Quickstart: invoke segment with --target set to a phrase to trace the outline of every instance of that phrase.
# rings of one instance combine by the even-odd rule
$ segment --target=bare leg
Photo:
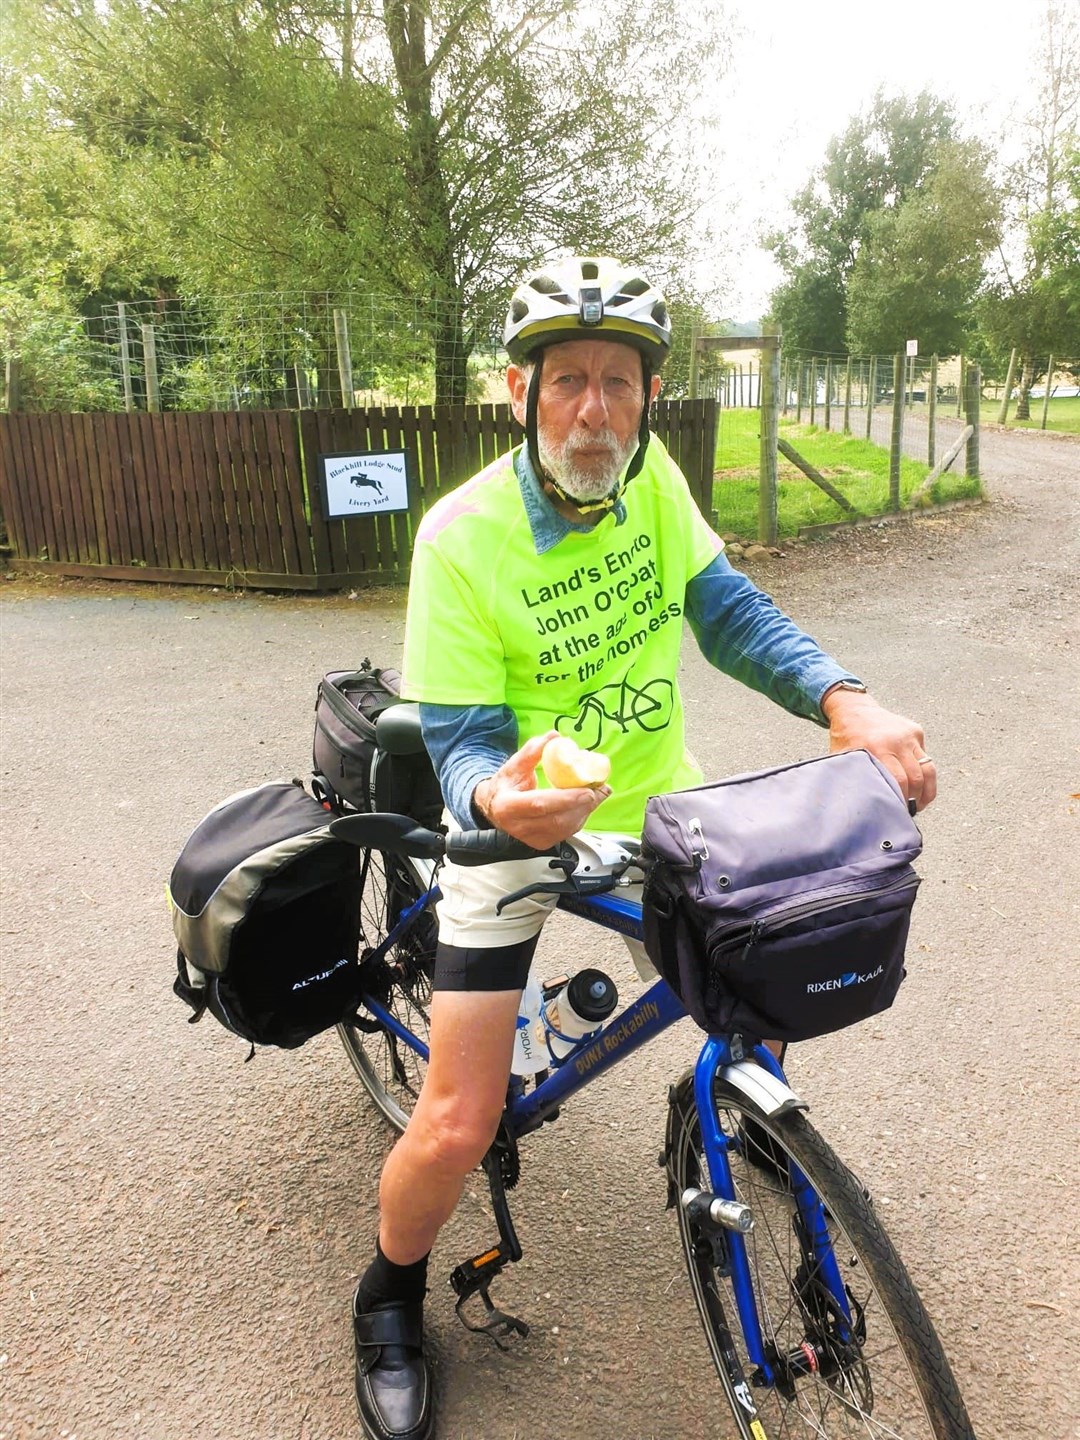
[[[483,1158],[496,1132],[505,1100],[520,991],[483,992],[437,991],[432,997],[429,1069],[408,1126],[385,1163],[380,1186],[381,1223],[379,1241],[384,1255],[399,1266],[412,1263],[430,1252],[439,1230],[457,1204],[466,1177]]]

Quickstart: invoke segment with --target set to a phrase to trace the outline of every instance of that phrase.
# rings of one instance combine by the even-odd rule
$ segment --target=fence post
[[[1052,380],[1054,360],[1052,353],[1048,358],[1043,404],[1040,429],[1045,431],[1047,423],[1048,413],[1048,407],[1050,396]]]
[[[928,433],[928,456],[927,463],[932,470],[935,463],[935,453],[936,437],[935,433],[936,417],[938,370],[938,357],[935,352],[931,359],[929,386]]]
[[[779,336],[764,337],[767,343],[763,346],[759,376],[760,417],[759,502],[758,532],[760,544],[775,545],[778,533],[778,447],[780,352]]]
[[[826,359],[825,366],[825,388],[824,411],[824,427],[828,432],[831,428],[831,402],[832,380],[832,360],[831,356]]]
[[[141,331],[144,365],[144,377],[146,389],[146,407],[148,412],[157,414],[160,410],[160,396],[156,349],[156,338],[153,324],[142,324]]]
[[[352,380],[353,373],[349,341],[347,316],[344,310],[335,308],[333,313],[338,369],[344,408],[350,410],[354,408],[355,402]]]
[[[809,363],[810,379],[810,409],[809,424],[814,425],[816,421],[817,383],[816,357],[812,357]]]
[[[844,411],[843,432],[850,435],[850,416],[852,389],[852,361],[850,353],[847,358],[846,366]]]
[[[790,369],[788,360],[785,358],[782,365],[781,386],[781,413],[786,416],[789,406]]]
[[[868,442],[871,437],[871,425],[875,399],[876,383],[876,373],[877,359],[871,356],[868,363],[868,384],[865,414],[865,438]]]
[[[804,384],[804,362],[800,359],[797,363],[796,410],[796,423],[801,425],[802,419]]]
[[[131,372],[130,346],[125,302],[119,301],[117,305],[118,315],[121,376],[125,410],[131,413],[135,408]]]
[[[964,386],[965,362],[962,351],[958,358],[959,370],[957,389],[956,415],[959,419],[964,413]]]
[[[904,352],[898,352],[894,359],[893,392],[893,408],[890,451],[889,484],[889,499],[888,504],[890,511],[900,511],[900,467],[905,405],[905,389],[906,359]]]
[[[306,367],[298,361],[294,366],[298,408],[303,409],[311,408],[311,392]]]
[[[691,348],[688,387],[688,399],[698,399],[699,371],[699,352],[698,348],[699,332],[699,324],[695,321],[692,326],[691,333]]]
[[[21,388],[20,361],[18,357],[11,354],[10,349],[5,359],[4,394],[4,402],[3,409],[10,414],[19,411],[21,399]],[[9,339],[9,345],[13,342]]]
[[[997,423],[1001,425],[1006,424],[1017,360],[1017,350],[1015,346],[1011,352],[1006,378],[1004,394],[998,416]]]
[[[965,403],[967,423],[972,427],[972,434],[967,444],[966,463],[966,473],[969,478],[979,478],[979,436],[981,401],[981,371],[978,363],[969,363],[967,367],[965,386]]]

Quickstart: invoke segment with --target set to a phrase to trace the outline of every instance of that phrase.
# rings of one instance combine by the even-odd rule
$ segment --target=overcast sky
[[[716,213],[733,240],[711,266],[729,300],[725,308],[733,319],[752,319],[761,314],[779,277],[771,259],[755,242],[761,230],[783,222],[786,202],[823,160],[827,140],[844,129],[849,118],[867,105],[878,87],[912,95],[925,88],[953,103],[967,128],[995,142],[1011,113],[1023,114],[1030,96],[1044,8],[1040,0],[982,0],[977,6],[957,2],[910,4],[902,22],[895,6],[876,0],[845,6],[823,0],[728,0],[741,32],[734,37],[732,69],[719,83],[716,104],[725,159]],[[1067,1],[1080,11],[1080,0]]]

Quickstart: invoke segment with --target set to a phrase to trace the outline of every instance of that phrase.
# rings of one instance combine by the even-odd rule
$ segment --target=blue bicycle
[[[777,1059],[762,1045],[745,1048],[738,1036],[707,1036],[694,1068],[671,1087],[664,1153],[669,1208],[675,1210],[692,1292],[739,1440],[855,1436],[894,1440],[974,1440],[974,1431],[934,1328],[863,1187],[805,1119],[806,1104],[789,1088]],[[493,830],[445,837],[404,816],[353,813],[334,821],[334,831],[361,848],[363,1001],[339,1033],[360,1079],[383,1116],[399,1131],[404,1128],[423,1081],[436,933],[437,868],[444,853],[462,865],[537,854]],[[519,1141],[557,1115],[571,1096],[686,1016],[675,994],[659,980],[624,1010],[572,1046],[552,1046],[550,1067],[526,1081],[512,1076],[501,1128],[484,1162],[500,1241],[455,1269],[451,1277],[462,1322],[496,1339],[528,1327],[495,1307],[488,1290],[499,1271],[522,1255],[506,1199],[520,1177]],[[591,923],[641,938],[641,906],[619,893],[641,878],[633,841],[584,835],[550,853],[552,878],[538,887],[558,895],[558,906]],[[478,1296],[483,1323],[469,1320],[463,1307]],[[406,706],[394,707],[399,733]]]

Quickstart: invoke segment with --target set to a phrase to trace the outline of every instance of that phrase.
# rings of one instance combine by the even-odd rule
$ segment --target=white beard
[[[625,446],[621,446],[615,434],[609,429],[591,432],[571,431],[561,447],[552,442],[542,426],[538,426],[537,441],[539,456],[544,469],[572,499],[584,502],[602,500],[615,489],[638,446],[638,437],[635,433]],[[579,463],[575,455],[580,448],[595,448],[599,444],[608,452],[603,458],[592,456],[587,466]]]

